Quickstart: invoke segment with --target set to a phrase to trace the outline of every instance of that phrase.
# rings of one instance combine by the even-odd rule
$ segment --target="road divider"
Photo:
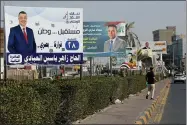
[[[165,84],[166,83],[165,87],[161,90],[159,96],[156,97],[156,98],[152,103],[143,113],[135,122],[135,124],[141,125],[143,124],[147,124],[148,122],[152,117],[153,113],[156,109],[159,104],[163,103],[163,98],[166,98],[168,95],[169,90],[171,82],[171,80],[169,79],[164,80]],[[157,121],[161,119],[161,115],[163,114],[160,114],[158,119]],[[159,84],[158,82],[157,84]],[[166,99],[165,100],[166,102]]]
[[[166,103],[169,92],[170,88],[169,86],[165,86],[169,89],[166,89],[165,93],[162,98],[161,101],[159,108],[160,106],[160,108],[155,117],[154,118],[154,123],[159,124],[162,118],[163,112],[164,112],[164,108]]]

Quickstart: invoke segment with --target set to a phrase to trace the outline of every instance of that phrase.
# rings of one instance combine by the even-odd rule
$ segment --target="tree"
[[[135,22],[130,22],[132,23],[127,23],[126,25],[126,29],[125,42],[126,42],[128,47],[138,47],[139,49],[140,45],[140,42],[138,37],[135,33],[131,31],[132,27],[133,29],[134,27]]]
[[[137,55],[137,61],[141,61],[140,60],[142,61],[142,65],[145,69],[146,65],[146,61],[148,57],[142,56],[142,53],[140,48],[141,46],[139,39],[137,35],[138,34],[136,34],[130,30],[133,28],[134,28],[134,26],[135,22],[130,22],[132,23],[127,23],[126,26],[126,30],[125,41],[127,45],[127,47],[136,47],[137,51],[136,53]]]

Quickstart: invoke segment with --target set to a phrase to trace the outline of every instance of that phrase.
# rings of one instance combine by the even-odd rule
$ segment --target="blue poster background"
[[[123,57],[126,53],[125,54],[125,49],[124,47],[124,52],[104,52],[104,43],[108,40],[109,40],[108,32],[108,28],[106,24],[107,22],[83,22],[83,48],[84,56],[89,57],[105,57],[114,56]],[[126,37],[124,36],[118,36],[119,38],[123,39]]]
[[[105,25],[106,22],[84,22],[83,29],[84,27],[83,36],[83,49],[84,47],[83,51],[86,52],[103,52],[104,48],[104,42],[108,40],[109,39],[107,31],[107,27]]]

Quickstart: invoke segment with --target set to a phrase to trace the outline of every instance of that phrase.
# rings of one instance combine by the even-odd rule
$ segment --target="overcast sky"
[[[143,41],[145,40],[149,40],[147,41],[153,40],[152,31],[154,30],[161,29],[165,29],[166,26],[176,26],[177,28],[177,33],[180,34],[186,34],[186,1],[138,1],[140,2],[132,1],[110,1],[88,1],[90,2],[82,1],[73,2],[69,1],[45,1],[47,2],[41,1],[8,1],[2,2],[1,0],[1,10],[3,5],[2,4],[16,6],[48,7],[54,7],[79,8],[83,8],[84,10],[84,21],[125,21],[130,22],[135,21],[135,27],[133,30],[139,37],[139,39]],[[2,9],[1,11],[1,16],[3,16],[3,11]],[[182,49],[186,51],[186,48]],[[185,42],[186,44],[186,39]]]

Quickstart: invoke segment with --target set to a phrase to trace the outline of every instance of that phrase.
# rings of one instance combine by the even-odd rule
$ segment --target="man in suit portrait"
[[[149,42],[146,42],[145,45],[146,46],[141,49],[150,49],[149,44]]]
[[[20,11],[18,15],[19,25],[18,25],[14,27],[10,28],[10,31],[8,41],[8,49],[10,53],[19,54],[24,54],[26,55],[36,53],[36,46],[33,30],[30,28],[26,26],[27,22],[27,13],[23,11]]]
[[[117,36],[117,26],[112,24],[110,25],[108,25],[108,35],[110,39],[106,41],[105,40],[104,47],[104,52],[124,52],[126,45],[125,46],[125,41]]]

